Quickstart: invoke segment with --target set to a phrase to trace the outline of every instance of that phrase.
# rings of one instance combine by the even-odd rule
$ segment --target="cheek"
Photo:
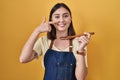
[[[59,21],[57,19],[52,19],[53,24],[55,24]]]
[[[71,23],[71,20],[69,20],[68,23]]]
[[[70,17],[66,19],[67,24],[68,23],[72,23],[70,22],[72,21]]]
[[[71,20],[68,20],[66,22],[69,26],[71,22]]]

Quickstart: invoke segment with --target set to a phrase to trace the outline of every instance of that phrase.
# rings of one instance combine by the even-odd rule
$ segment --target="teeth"
[[[59,24],[59,26],[63,27],[64,26],[66,25],[64,24]]]
[[[63,26],[65,25],[61,25],[59,26]]]

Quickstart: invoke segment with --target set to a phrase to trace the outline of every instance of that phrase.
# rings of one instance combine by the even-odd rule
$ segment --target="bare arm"
[[[33,47],[39,35],[39,34],[40,33],[35,30],[31,35],[25,44],[22,50],[22,53],[20,57],[20,61],[21,63],[25,63],[30,61],[34,59],[35,58],[34,54],[35,56],[35,51],[33,51]]]
[[[25,44],[22,50],[22,52],[20,56],[20,62],[22,63],[26,63],[30,61],[31,61],[36,58],[36,53],[33,49],[35,43],[40,33],[44,32],[48,32],[51,31],[51,26],[49,25],[53,23],[51,22],[46,22],[45,18],[42,23],[40,23],[42,24],[38,26],[33,32]]]
[[[78,54],[77,60],[76,71],[75,72],[77,80],[85,80],[85,78],[87,74],[87,68],[85,62],[85,58],[84,53],[85,55],[84,49],[88,44],[90,40],[90,36],[91,37],[89,33],[84,33],[88,36],[82,36],[78,38],[79,45],[78,48],[78,52],[81,54]]]
[[[76,70],[75,72],[77,80],[85,80],[85,78],[87,74],[87,68],[85,62],[85,57],[82,55],[77,56],[79,57],[77,61]]]

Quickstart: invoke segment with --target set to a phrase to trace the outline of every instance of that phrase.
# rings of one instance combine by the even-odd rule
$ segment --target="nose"
[[[64,18],[62,17],[61,16],[59,21],[62,22],[64,21]]]

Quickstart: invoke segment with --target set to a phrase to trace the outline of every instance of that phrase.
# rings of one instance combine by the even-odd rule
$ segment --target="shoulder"
[[[35,44],[33,49],[40,54],[42,51],[43,55],[45,52],[49,47],[50,41],[52,41],[48,39],[47,36],[42,36],[40,37],[39,37]]]
[[[51,40],[48,39],[46,35],[44,36],[39,37],[35,44],[36,45],[41,45],[42,47],[45,46],[49,46],[49,44]]]
[[[39,37],[37,41],[42,42],[44,42],[49,41],[49,40],[46,35],[44,36]]]
[[[78,46],[79,43],[78,42],[77,38],[75,38],[72,40],[73,46],[73,47]]]
[[[74,38],[72,41],[73,51],[75,58],[77,56],[76,51],[77,53],[78,45],[79,45],[78,42],[77,38]]]
[[[47,40],[48,39],[46,35],[44,36],[39,37],[38,41],[39,40]]]

